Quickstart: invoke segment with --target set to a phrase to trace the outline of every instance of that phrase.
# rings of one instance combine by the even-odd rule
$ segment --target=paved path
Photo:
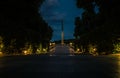
[[[63,45],[57,45],[55,48],[55,53],[53,54],[58,55],[70,55],[69,47],[65,45],[61,46]]]
[[[56,45],[54,49],[54,53],[53,51],[52,55],[59,56],[72,56],[73,55],[73,51],[72,48],[68,47],[70,46],[64,45]]]
[[[14,56],[4,57],[0,57],[0,78],[120,78],[120,58],[115,56],[116,57],[108,56],[101,56],[97,57],[89,56],[37,56],[33,55],[35,56]]]
[[[53,54],[56,56],[42,55],[36,55],[18,56],[10,56],[0,57],[0,78],[120,78],[120,57],[119,55],[103,56],[87,56],[89,55],[83,56],[82,55],[76,56],[68,56],[71,54],[68,47],[66,46],[58,46],[60,45],[56,46],[55,52]]]

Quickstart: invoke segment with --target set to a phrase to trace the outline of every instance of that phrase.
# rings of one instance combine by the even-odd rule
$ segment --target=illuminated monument
[[[64,29],[63,24],[63,20],[61,20],[61,45],[64,45]]]

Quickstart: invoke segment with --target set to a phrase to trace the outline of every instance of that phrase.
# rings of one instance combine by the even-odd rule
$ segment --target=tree
[[[4,46],[3,39],[0,35],[0,52],[3,52]]]
[[[80,35],[81,41],[85,41],[82,43],[97,43],[98,47],[98,51],[100,52],[104,51],[108,53],[111,51],[112,51],[113,47],[113,41],[114,41],[113,39],[117,38],[120,33],[119,30],[120,29],[119,25],[120,25],[117,19],[119,19],[120,17],[119,13],[120,13],[120,11],[118,11],[118,9],[120,6],[118,3],[117,5],[118,0],[115,1],[111,0],[77,0],[77,7],[80,8],[84,8],[85,10],[86,11],[82,14],[83,18],[82,16],[82,21],[84,28],[87,28],[84,33]],[[96,5],[99,7],[99,13],[97,14],[95,14],[93,10]],[[80,33],[80,32],[81,31],[77,32]]]
[[[118,43],[114,43],[113,46],[114,46],[113,53],[117,53],[120,52],[120,42],[116,42]]]
[[[23,48],[26,42],[32,43],[31,44],[34,51],[33,51],[34,53],[37,49],[36,46],[37,46],[41,43],[45,44],[47,43],[43,41],[47,39],[47,42],[49,42],[52,36],[52,28],[49,27],[46,23],[41,16],[41,15],[38,10],[39,10],[38,8],[40,7],[44,0],[33,0],[29,1],[25,0],[8,0],[6,1],[0,1],[0,10],[1,8],[0,17],[0,36],[2,36],[4,40],[3,41],[6,49],[4,49],[9,51],[7,52],[11,52],[11,50],[7,48],[11,45],[16,49],[21,53],[21,48]],[[11,41],[14,41],[15,45],[11,44]],[[49,33],[49,37],[48,35]]]
[[[74,35],[76,39],[79,39],[80,37],[81,31],[82,33],[81,27],[82,29],[82,20],[81,22],[80,17],[76,17],[75,20],[75,30]]]

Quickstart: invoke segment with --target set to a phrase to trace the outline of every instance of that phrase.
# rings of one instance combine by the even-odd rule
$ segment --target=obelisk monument
[[[63,24],[63,20],[61,20],[61,45],[64,45],[64,29]]]

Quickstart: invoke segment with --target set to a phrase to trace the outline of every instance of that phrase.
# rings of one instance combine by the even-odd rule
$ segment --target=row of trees
[[[81,45],[86,51],[84,52],[88,52],[88,45],[97,45],[97,50],[99,53],[106,52],[107,54],[112,53],[113,49],[114,49],[114,45],[113,44],[119,41],[118,39],[120,36],[120,30],[119,32],[120,26],[119,20],[120,16],[120,12],[119,9],[120,5],[118,4],[118,0],[77,0],[77,4],[76,4],[78,8],[82,8],[84,9],[84,13],[82,14],[82,18],[78,17],[76,17],[75,22],[75,31],[74,35],[76,39],[75,41],[76,47],[80,47]],[[99,12],[97,14],[95,8],[98,7]]]
[[[6,1],[0,1],[0,46],[3,45],[4,45],[4,49],[3,47],[2,50],[4,53],[14,53],[16,52],[21,53],[23,49],[32,47],[32,52],[36,52],[37,48],[41,45],[41,48],[47,48],[51,39],[53,30],[52,29],[42,18],[39,12],[39,9],[44,0],[30,0],[32,1],[24,0],[6,0],[8,1],[4,0]]]

